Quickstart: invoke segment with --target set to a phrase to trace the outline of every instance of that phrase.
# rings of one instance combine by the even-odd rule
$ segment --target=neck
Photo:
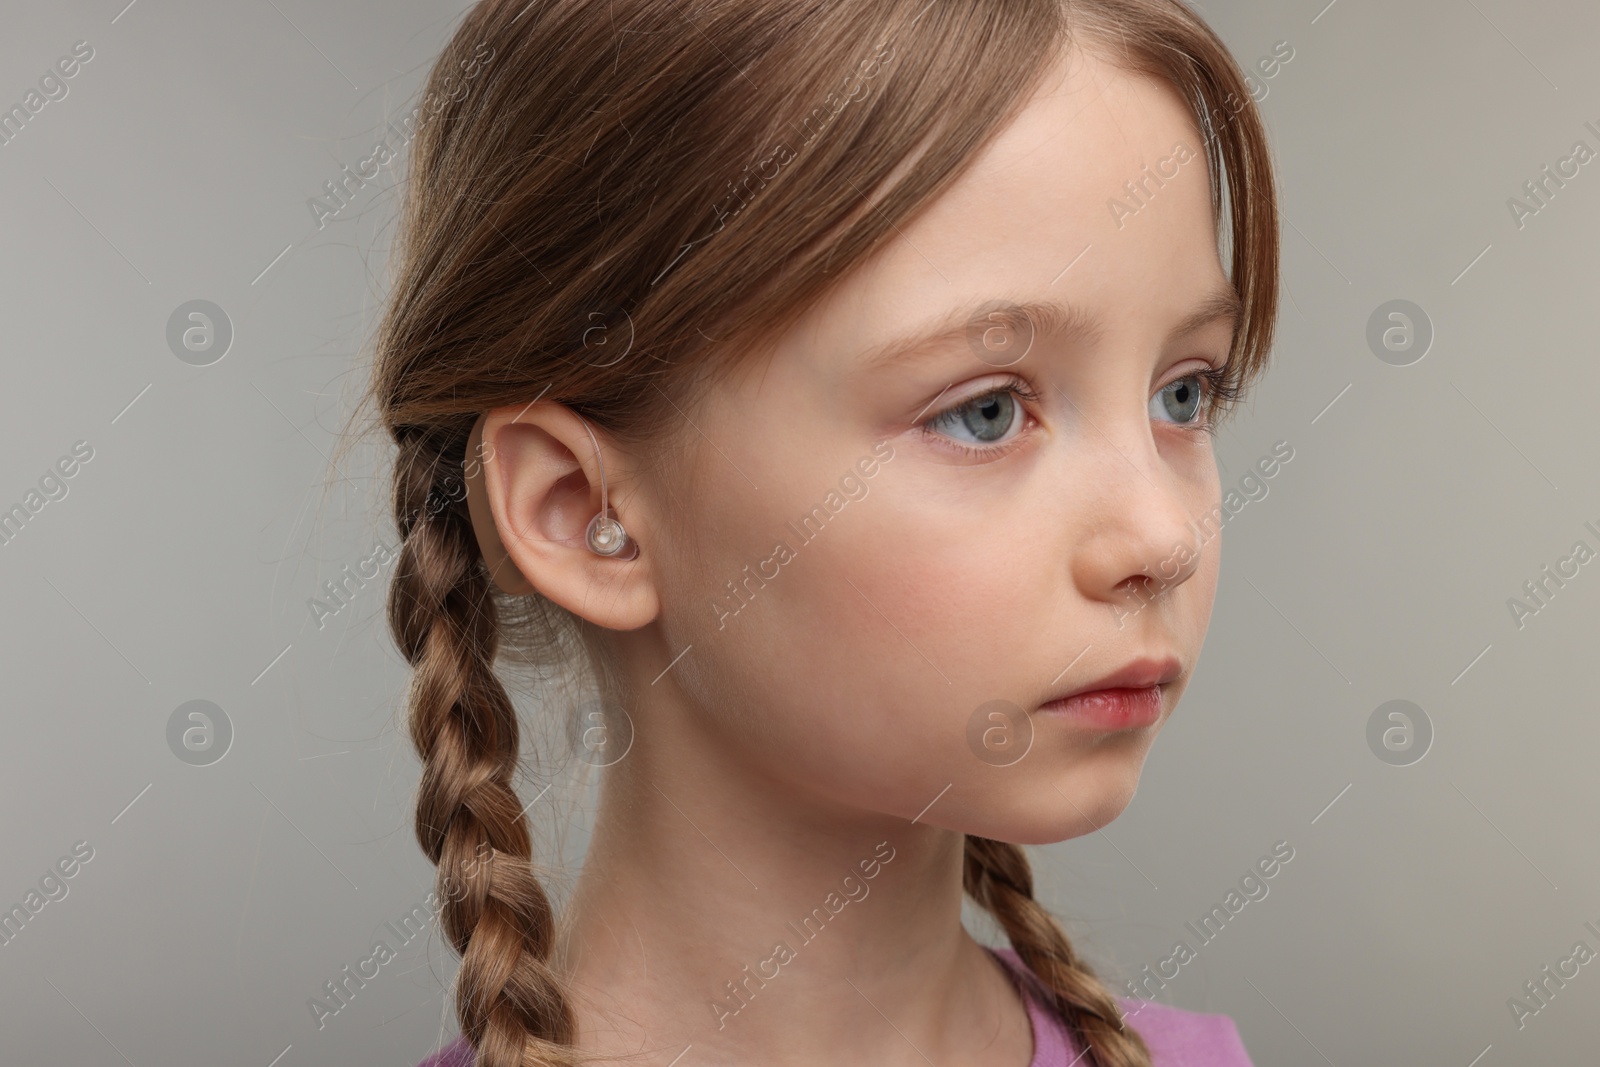
[[[688,739],[664,713],[639,732],[626,758],[606,770],[597,822],[582,873],[565,914],[556,967],[567,975],[585,1052],[665,1067],[692,1045],[681,1066],[759,1062],[775,1066],[867,1061],[887,1067],[963,1062],[1025,1067],[1032,1053],[1027,1013],[999,965],[961,925],[963,834],[879,814],[846,810],[716,754],[705,737]]]

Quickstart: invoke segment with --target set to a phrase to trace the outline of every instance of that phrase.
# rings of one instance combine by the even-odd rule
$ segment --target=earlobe
[[[468,469],[468,499],[475,535],[498,588],[520,596],[537,592],[569,611],[606,628],[628,630],[647,624],[658,612],[658,600],[647,560],[641,560],[634,530],[624,530],[611,484],[626,472],[625,456],[613,448],[607,464],[601,443],[584,419],[561,404],[508,405],[480,415],[467,444],[469,459],[476,459],[477,477]],[[639,526],[644,518],[637,505],[628,509],[631,526]]]

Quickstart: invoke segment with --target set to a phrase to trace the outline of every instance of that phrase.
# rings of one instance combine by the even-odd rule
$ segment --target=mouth
[[[1132,661],[1111,673],[1054,697],[1040,706],[1039,712],[1064,718],[1096,731],[1115,732],[1146,728],[1160,721],[1164,702],[1164,687],[1182,675],[1182,666],[1177,657],[1143,657]]]

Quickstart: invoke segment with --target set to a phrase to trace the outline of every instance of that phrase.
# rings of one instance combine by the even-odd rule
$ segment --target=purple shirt
[[[1232,1019],[1226,1015],[1190,1012],[1151,1001],[1117,998],[1128,1020],[1144,1039],[1151,1052],[1154,1067],[1253,1067]],[[1033,1035],[1034,1052],[1030,1067],[1071,1067],[1082,1054],[1064,1026],[1046,1007],[1037,978],[1025,966],[1012,948],[1003,948],[992,952],[1016,976],[1023,990]],[[472,1049],[465,1039],[459,1037],[425,1060],[418,1067],[472,1067]]]
[[[1139,1033],[1150,1050],[1154,1067],[1253,1067],[1232,1019],[1226,1015],[1189,1012],[1156,1002],[1124,997],[1117,999],[1127,1021]],[[1034,1055],[1029,1067],[1070,1067],[1082,1053],[1063,1025],[1046,1007],[1038,978],[1027,969],[1013,949],[1007,948],[992,951],[1018,978],[1024,990],[1034,1041]],[[470,1067],[452,1064],[447,1067]]]

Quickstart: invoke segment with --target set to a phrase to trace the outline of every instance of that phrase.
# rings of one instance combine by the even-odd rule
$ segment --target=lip
[[[1138,729],[1152,725],[1160,719],[1164,694],[1160,687],[1178,678],[1182,672],[1181,662],[1175,657],[1143,657],[1131,661],[1110,674],[1053,697],[1040,706],[1039,711],[1068,718],[1093,729],[1111,731]]]
[[[1067,698],[1101,690],[1125,688],[1138,689],[1171,682],[1182,674],[1182,663],[1176,656],[1156,657],[1146,656],[1134,659],[1115,671],[1098,679],[1069,690],[1053,695],[1046,703],[1053,703]]]

